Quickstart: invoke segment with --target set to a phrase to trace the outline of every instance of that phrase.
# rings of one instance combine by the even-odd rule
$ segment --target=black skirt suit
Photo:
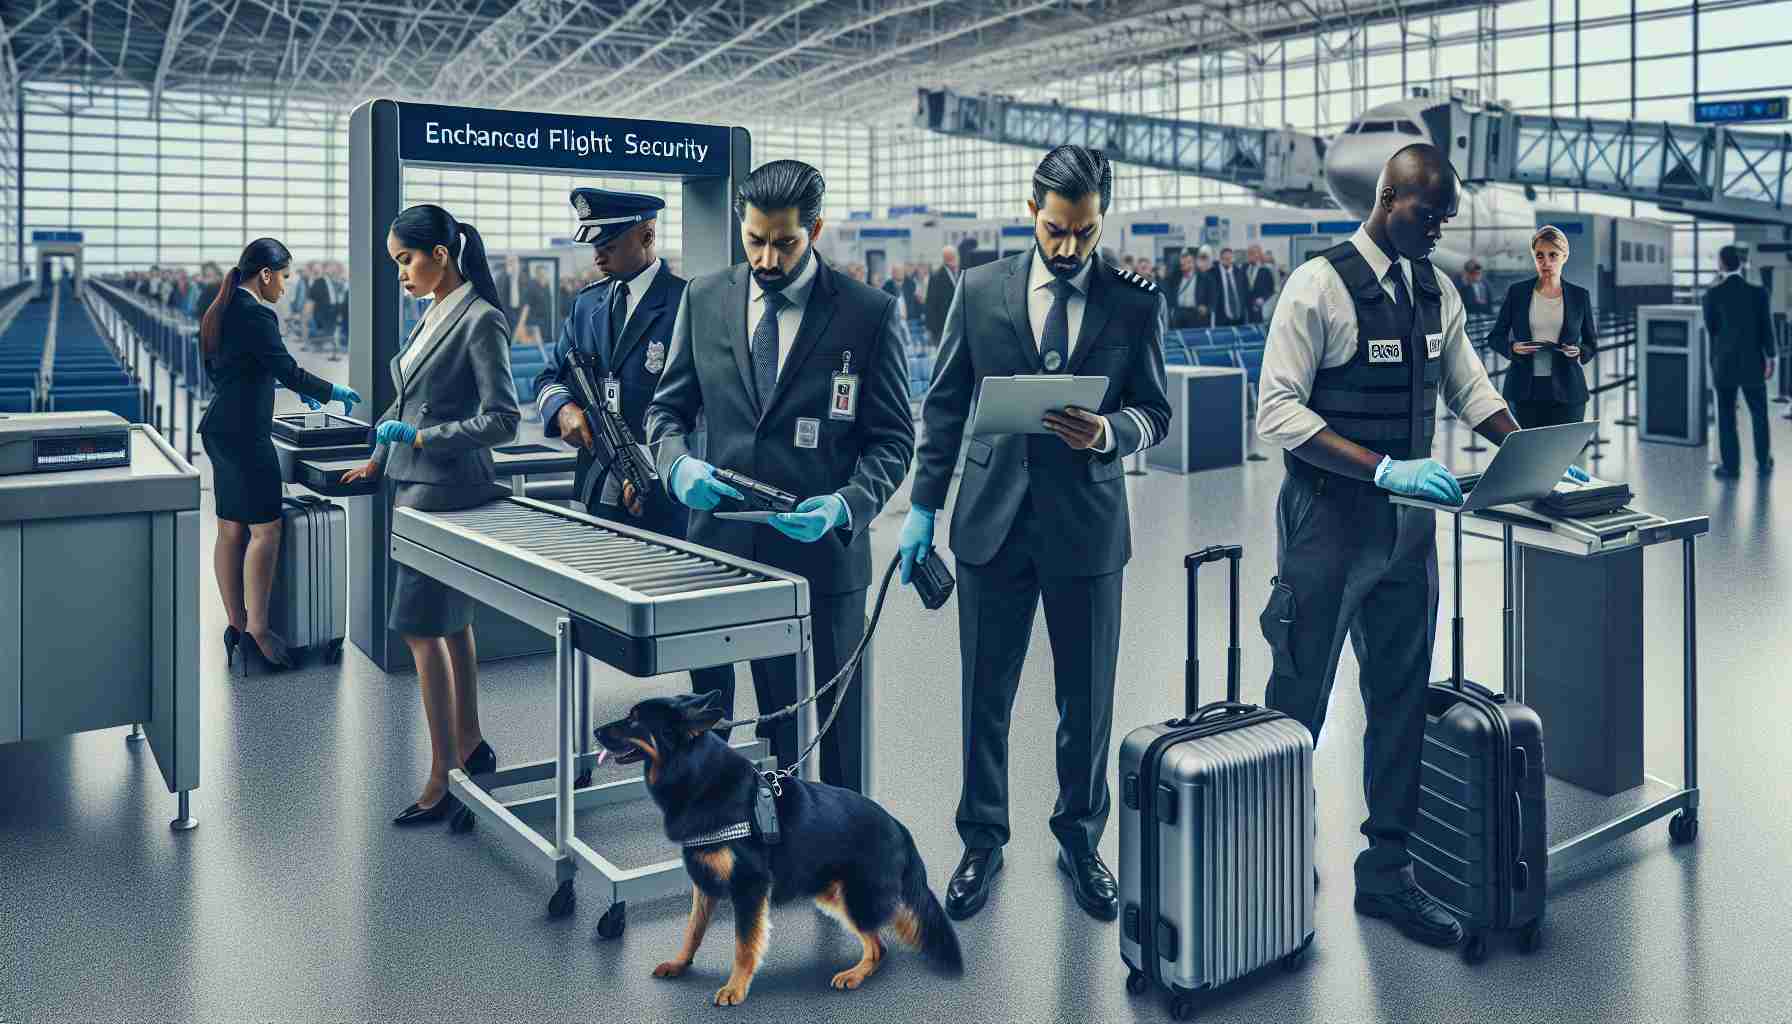
[[[219,519],[254,524],[275,521],[281,515],[282,479],[271,436],[275,382],[320,402],[331,400],[332,384],[300,368],[283,344],[277,314],[240,287],[233,289],[220,319],[217,352],[207,360],[207,371],[214,386],[214,397],[197,427],[213,467],[216,513]]]

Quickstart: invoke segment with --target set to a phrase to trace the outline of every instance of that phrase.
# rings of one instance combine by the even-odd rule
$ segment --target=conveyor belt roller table
[[[628,900],[671,894],[689,885],[681,858],[637,869],[620,869],[573,835],[576,810],[642,798],[647,794],[640,778],[588,786],[595,759],[586,715],[587,655],[638,677],[788,655],[796,655],[799,696],[807,698],[815,692],[808,583],[799,575],[532,499],[511,497],[460,512],[433,513],[405,507],[393,510],[392,557],[555,638],[558,746],[556,759],[503,770],[475,781],[459,769],[450,772],[450,789],[467,808],[454,824],[464,831],[478,817],[498,826],[501,835],[554,866],[557,888],[548,908],[551,916],[567,915],[574,907],[573,877],[582,862],[610,882],[612,904],[598,931],[607,938],[621,934]],[[492,790],[551,779],[557,783],[554,795],[505,802],[492,797]],[[816,729],[813,704],[798,718],[799,748],[806,748]],[[556,823],[551,841],[526,821],[552,813]],[[762,742],[736,744],[748,756],[768,765]],[[811,759],[804,774],[813,779],[817,767]]]

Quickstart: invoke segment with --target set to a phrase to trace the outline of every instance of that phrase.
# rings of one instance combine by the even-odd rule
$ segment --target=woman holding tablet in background
[[[1502,393],[1520,427],[1527,428],[1583,421],[1589,395],[1582,367],[1596,354],[1596,330],[1590,296],[1585,288],[1562,280],[1561,272],[1570,250],[1562,230],[1546,224],[1534,233],[1531,244],[1538,276],[1517,282],[1509,288],[1487,340],[1490,347],[1511,361],[1502,381]]]
[[[436,205],[418,205],[403,211],[391,225],[387,247],[406,295],[434,299],[391,368],[398,397],[378,422],[373,459],[343,476],[344,483],[387,475],[394,506],[441,512],[474,507],[507,493],[496,481],[490,448],[514,440],[520,417],[509,361],[512,327],[500,301],[479,232]],[[470,598],[407,566],[393,562],[395,584],[387,626],[402,635],[417,668],[433,754],[429,777],[419,798],[393,820],[401,827],[441,821],[460,806],[447,790],[448,771],[459,766],[474,776],[496,770],[496,755],[482,735],[477,707],[477,663]]]

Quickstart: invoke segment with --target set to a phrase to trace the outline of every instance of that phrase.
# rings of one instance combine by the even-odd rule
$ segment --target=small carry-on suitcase
[[[1408,840],[1417,882],[1456,915],[1465,929],[1461,955],[1467,963],[1479,963],[1486,955],[1489,931],[1519,929],[1519,949],[1530,954],[1541,946],[1548,875],[1548,847],[1542,724],[1534,709],[1463,678],[1461,571],[1461,516],[1456,516],[1454,541],[1457,569],[1452,626],[1452,667],[1450,681],[1428,687],[1419,823]]]
[[[1172,992],[1172,1018],[1183,1021],[1194,1011],[1192,993],[1225,984],[1277,959],[1290,971],[1298,966],[1314,934],[1314,834],[1313,743],[1306,727],[1280,713],[1239,702],[1239,546],[1214,546],[1187,556],[1188,644],[1185,678],[1187,717],[1134,729],[1122,743],[1119,770],[1122,783],[1120,893],[1122,906],[1121,955],[1131,969],[1127,991],[1138,995],[1155,983]],[[1224,558],[1230,562],[1230,637],[1227,700],[1198,708],[1196,581],[1199,565]]]
[[[283,524],[277,568],[269,605],[269,622],[295,653],[304,650],[321,653],[328,662],[339,661],[346,630],[347,576],[346,514],[342,506],[316,497],[283,497],[282,506]]]

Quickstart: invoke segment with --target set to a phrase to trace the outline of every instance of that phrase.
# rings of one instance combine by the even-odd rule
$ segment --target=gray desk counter
[[[199,534],[200,475],[149,426],[133,425],[131,466],[0,477],[0,626],[0,744],[118,726],[142,725],[130,738],[146,737],[168,789],[179,794],[180,813],[172,825],[181,831],[194,826],[187,794],[199,784],[198,578],[203,560]]]

